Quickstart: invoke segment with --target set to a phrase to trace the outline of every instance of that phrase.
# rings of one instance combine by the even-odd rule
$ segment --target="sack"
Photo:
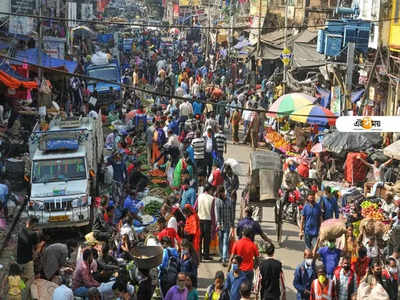
[[[364,218],[366,219],[362,219],[360,223],[360,232],[364,232],[367,236],[374,236],[375,234],[375,220],[370,218]]]
[[[321,224],[319,237],[321,241],[328,240],[335,240],[341,236],[346,232],[345,220],[343,219],[328,219]]]
[[[179,264],[179,258],[174,256],[170,251],[171,250],[167,249],[168,255],[168,261],[167,268],[163,269],[163,273],[162,280],[164,284],[163,285],[166,291],[168,291],[172,286],[176,285],[178,274],[180,269]]]
[[[381,239],[385,233],[389,231],[389,230],[388,226],[383,223],[384,222],[379,221],[375,221],[375,226],[374,226],[376,238]]]

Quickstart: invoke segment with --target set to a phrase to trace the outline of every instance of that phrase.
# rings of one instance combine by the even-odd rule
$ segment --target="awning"
[[[273,60],[280,59],[280,56],[282,52],[283,48],[274,47],[274,46],[268,44],[262,43],[261,42],[260,57],[261,58],[267,60]]]
[[[296,68],[305,67],[315,67],[324,65],[326,63],[324,55],[321,54],[316,51],[316,44],[299,43],[295,42],[293,48],[293,67],[298,67]]]
[[[26,78],[20,75],[10,67],[7,63],[3,63],[0,67],[0,81],[4,84],[9,88],[11,88],[16,89],[21,87],[28,88],[37,88],[37,82],[35,81],[30,81]]]
[[[44,67],[56,69],[64,69],[70,73],[74,73],[77,67],[77,62],[66,60],[55,58],[49,56],[43,52],[41,52],[41,61],[40,65]],[[39,65],[39,59],[38,54],[39,50],[37,48],[28,49],[23,51],[17,51],[16,59],[23,61],[29,64],[29,63]],[[12,61],[12,64],[19,65],[23,64],[20,62]]]
[[[304,31],[298,34],[295,38],[294,42],[297,43],[310,43],[314,41],[317,37],[318,35],[319,34],[315,31],[304,30]]]

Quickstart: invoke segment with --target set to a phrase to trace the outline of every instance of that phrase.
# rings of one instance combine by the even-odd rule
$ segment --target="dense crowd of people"
[[[18,300],[29,294],[32,299],[71,300],[75,296],[85,299],[134,299],[151,300],[154,294],[166,300],[185,299],[198,299],[198,265],[218,255],[221,267],[205,294],[205,300],[249,299],[254,294],[264,300],[287,299],[282,263],[274,258],[275,246],[255,219],[253,207],[245,206],[243,218],[236,221],[236,206],[238,200],[239,178],[234,169],[227,161],[227,130],[231,129],[233,143],[247,143],[255,150],[263,138],[266,119],[263,111],[274,98],[273,85],[263,81],[260,88],[236,92],[241,83],[248,82],[250,75],[245,63],[229,58],[224,47],[206,57],[199,44],[183,39],[174,39],[172,49],[176,55],[172,60],[171,48],[161,46],[160,36],[147,32],[138,42],[133,53],[122,57],[125,66],[123,83],[137,87],[153,87],[153,102],[148,106],[143,96],[131,89],[124,89],[122,105],[114,107],[107,115],[98,115],[97,92],[88,94],[83,83],[77,84],[77,77],[71,80],[77,98],[69,110],[95,118],[102,118],[113,125],[114,130],[106,136],[105,145],[110,154],[106,159],[107,170],[112,170],[111,189],[109,193],[98,195],[92,231],[80,245],[75,239],[64,243],[48,244],[48,238],[36,229],[39,221],[32,216],[18,235],[16,263],[10,266],[8,280],[8,298]],[[299,155],[286,161],[282,186],[284,203],[289,202],[290,193],[306,182],[308,188],[301,210],[299,238],[305,241],[304,261],[295,269],[293,285],[297,291],[297,299],[330,299],[334,300],[367,299],[397,299],[400,267],[398,242],[392,237],[384,239],[359,225],[363,218],[361,205],[365,199],[349,200],[357,190],[348,185],[346,192],[323,183],[337,172],[334,159],[321,152],[316,155],[309,150],[318,141],[314,138],[324,128],[317,128],[316,132],[305,138]],[[142,168],[145,164],[156,170],[163,170],[172,189],[171,194],[163,201],[154,234],[135,230],[143,221],[143,197],[151,181]],[[137,267],[133,261],[135,247],[152,244],[163,247],[161,265],[149,269]],[[391,233],[398,231],[400,210],[393,194],[387,192],[382,201],[375,200]],[[375,183],[368,197],[372,200],[387,182],[383,172],[393,161],[371,163],[357,155],[357,161],[371,169]],[[322,239],[320,233],[322,222],[340,218],[346,225],[344,233],[334,238]],[[286,121],[279,124],[270,119],[267,126],[287,132],[289,137],[298,128]],[[138,159],[138,145],[143,145],[146,156],[144,162]],[[264,256],[256,243],[256,234],[265,242]],[[239,140],[239,128],[243,124],[243,141]],[[104,183],[108,175],[107,171],[99,177]]]

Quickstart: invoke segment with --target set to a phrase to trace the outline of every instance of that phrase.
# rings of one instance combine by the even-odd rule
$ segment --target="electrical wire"
[[[129,26],[144,27],[167,28],[195,29],[256,29],[264,29],[276,31],[276,30],[289,29],[298,29],[302,30],[310,28],[321,28],[325,26],[325,24],[319,25],[299,25],[272,27],[265,26],[259,27],[254,27],[246,25],[242,26],[210,26],[176,25],[150,24],[146,23],[117,22],[107,21],[98,21],[78,19],[74,19],[55,17],[51,17],[34,15],[30,15],[14,13],[0,12],[0,15],[16,16],[31,17],[29,18],[44,19],[49,20],[57,22],[71,22],[91,24],[110,25]],[[396,20],[399,20],[399,18],[388,18],[384,19],[380,19],[373,21],[368,21],[374,23],[378,23]],[[354,21],[358,21],[357,19]]]
[[[50,68],[27,62],[19,59],[10,57],[6,55],[0,54],[0,56],[9,60],[14,61],[32,66],[38,68],[72,77],[77,77],[86,80],[90,80],[98,82],[102,82],[117,85],[124,88],[138,91],[160,97],[170,98],[177,99],[185,101],[187,100],[192,101],[196,101],[201,103],[206,104],[212,103],[218,105],[218,103],[214,103],[209,101],[204,101],[190,97],[182,97],[173,95],[164,94],[149,90],[140,88],[133,86],[110,80],[103,79],[80,74],[72,73],[61,70],[55,69]],[[237,108],[249,111],[260,112],[268,113],[277,115],[277,112],[262,109],[246,108],[241,108],[236,106],[228,105],[223,104],[225,108]],[[314,118],[335,119],[339,118],[337,116],[313,115]],[[309,117],[309,115],[298,114],[290,113],[279,113],[279,115],[287,115],[305,117]]]

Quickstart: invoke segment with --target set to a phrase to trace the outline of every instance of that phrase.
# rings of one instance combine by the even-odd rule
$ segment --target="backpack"
[[[168,249],[166,249],[168,254],[168,262],[167,266],[163,271],[163,275],[161,280],[163,281],[164,290],[167,291],[173,286],[176,285],[178,274],[180,269],[179,262],[179,258],[173,255],[171,251]]]

